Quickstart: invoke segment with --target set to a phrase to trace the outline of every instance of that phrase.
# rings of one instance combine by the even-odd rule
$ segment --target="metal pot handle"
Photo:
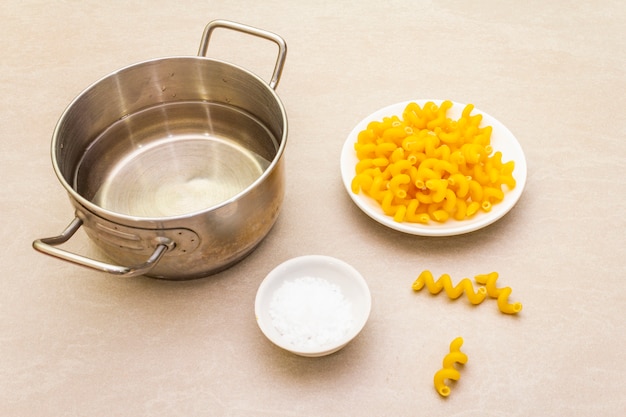
[[[55,247],[68,241],[75,233],[82,226],[83,222],[80,218],[76,217],[59,236],[54,237],[38,239],[33,242],[34,249],[46,254],[78,265],[124,277],[131,277],[145,274],[155,267],[164,254],[172,247],[173,243],[170,239],[164,238],[157,245],[151,256],[142,264],[130,267],[119,266],[95,260],[70,252]]]
[[[198,56],[206,56],[210,37],[214,29],[219,27],[233,30],[259,37],[272,41],[277,44],[279,49],[277,58],[272,77],[269,83],[270,87],[275,90],[280,79],[286,58],[287,48],[286,43],[283,38],[278,35],[271,32],[231,21],[223,20],[213,20],[205,28],[198,53]]]

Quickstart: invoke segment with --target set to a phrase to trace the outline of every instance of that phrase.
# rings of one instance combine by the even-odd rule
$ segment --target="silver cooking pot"
[[[270,231],[278,216],[284,195],[283,155],[287,137],[287,119],[284,107],[275,91],[281,75],[286,55],[286,44],[279,35],[234,22],[218,20],[208,24],[204,31],[198,56],[161,58],[134,64],[104,77],[79,94],[63,113],[53,133],[51,154],[54,171],[68,194],[75,211],[75,218],[60,236],[35,240],[32,244],[36,250],[75,264],[121,276],[145,275],[157,278],[179,280],[203,277],[226,269],[250,253]],[[278,58],[269,84],[244,68],[206,57],[210,37],[215,28],[224,28],[267,39],[278,45]],[[98,245],[113,263],[96,260],[57,247],[69,240],[81,226],[92,241]]]

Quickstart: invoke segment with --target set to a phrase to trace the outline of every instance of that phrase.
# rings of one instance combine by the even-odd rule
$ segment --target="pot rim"
[[[182,220],[199,215],[217,210],[241,199],[273,173],[280,161],[285,150],[288,134],[288,121],[286,112],[283,104],[275,90],[264,80],[252,72],[238,65],[222,60],[203,56],[181,55],[154,58],[134,63],[120,68],[101,77],[80,92],[66,107],[56,124],[53,132],[50,150],[53,168],[58,179],[69,194],[79,205],[99,216],[119,221],[148,223],[152,224]],[[56,150],[60,142],[60,130],[71,109],[75,107],[77,102],[100,83],[107,79],[132,68],[170,60],[209,61],[216,62],[236,69],[243,72],[265,88],[270,93],[280,109],[283,130],[279,145],[275,155],[270,164],[256,180],[237,194],[217,204],[201,209],[178,215],[159,217],[151,217],[135,216],[117,212],[103,208],[82,196],[65,178],[61,171],[56,154]]]

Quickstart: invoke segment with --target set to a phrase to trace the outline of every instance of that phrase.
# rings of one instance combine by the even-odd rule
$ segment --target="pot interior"
[[[126,215],[144,217],[171,217],[199,211],[227,201],[254,183],[270,165],[278,150],[278,139],[254,116],[240,109],[222,104],[202,101],[180,101],[161,104],[146,108],[116,121],[96,138],[85,152],[75,169],[74,188],[79,194],[103,209]]]
[[[54,132],[52,146],[53,164],[62,184],[78,202],[97,213],[101,211],[135,218],[160,219],[190,214],[215,207],[254,187],[275,164],[284,151],[287,129],[284,108],[274,91],[262,80],[244,69],[223,62],[201,57],[176,57],[152,60],[126,67],[98,81],[81,93],[64,112]]]

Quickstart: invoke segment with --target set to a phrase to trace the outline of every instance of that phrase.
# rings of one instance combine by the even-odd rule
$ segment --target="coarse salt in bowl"
[[[365,280],[357,270],[348,264],[333,257],[318,255],[308,255],[291,259],[279,265],[265,277],[258,289],[255,302],[255,312],[258,325],[267,338],[279,347],[301,356],[315,357],[328,355],[341,349],[359,334],[368,319],[371,308],[371,295]]]

